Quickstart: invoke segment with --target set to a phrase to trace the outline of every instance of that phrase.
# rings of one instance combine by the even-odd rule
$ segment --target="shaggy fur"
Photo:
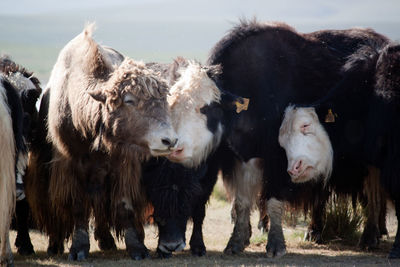
[[[33,247],[30,240],[28,225],[30,217],[29,208],[25,199],[24,186],[23,181],[26,170],[28,159],[28,153],[37,124],[37,115],[36,102],[41,93],[40,81],[30,72],[21,66],[17,64],[8,57],[2,56],[0,59],[0,70],[15,89],[18,96],[18,100],[22,105],[22,112],[18,119],[13,114],[13,121],[14,129],[18,128],[22,130],[14,130],[16,137],[16,145],[18,152],[16,164],[16,179],[17,197],[16,212],[14,218],[16,222],[17,238],[15,243],[18,248],[18,253],[23,254],[29,254],[33,253]],[[17,122],[21,126],[16,126]]]
[[[216,125],[213,129],[208,129],[208,125],[203,123],[207,120],[207,114],[203,114],[206,108],[212,104],[217,106],[221,101],[221,93],[210,76],[220,73],[218,67],[203,67],[197,62],[178,59],[172,67],[170,73],[172,79],[177,79],[172,85],[168,99],[174,126],[179,136],[177,148],[184,148],[183,152],[176,156],[173,152],[169,157],[170,160],[182,163],[185,167],[196,167],[206,160],[209,154],[219,145],[222,134],[222,129],[220,124]],[[194,156],[182,162],[178,159],[187,157],[185,155],[192,155]],[[178,73],[174,75],[171,73]]]
[[[182,149],[184,154],[191,156],[189,160],[174,152],[169,156],[170,160],[181,163],[185,166],[164,160],[155,159],[145,165],[143,176],[143,182],[146,188],[148,198],[154,208],[153,216],[159,230],[159,242],[157,250],[161,257],[170,257],[173,251],[178,251],[184,248],[186,244],[185,236],[187,220],[193,218],[193,230],[190,242],[190,248],[194,255],[203,256],[206,252],[202,232],[202,226],[205,215],[205,207],[217,178],[218,163],[215,159],[223,156],[213,151],[219,144],[222,132],[221,126],[213,122],[203,110],[215,108],[222,106],[221,93],[211,78],[221,71],[217,66],[202,66],[198,63],[181,58],[177,58],[172,64],[164,64],[150,63],[146,65],[158,72],[161,76],[166,78],[171,87],[168,99],[171,110],[171,117],[179,136],[178,149]],[[200,149],[191,149],[197,144]],[[209,164],[210,160],[214,164]]]
[[[15,157],[16,151],[13,124],[10,108],[8,104],[7,90],[4,85],[5,81],[5,77],[0,74],[0,150],[2,153],[2,158],[0,161],[0,237],[0,264],[4,264],[5,262],[12,263],[12,255],[8,254],[11,253],[8,234],[12,215],[14,210],[15,200]]]
[[[170,124],[166,98],[167,85],[141,63],[123,57],[114,50],[102,48],[91,37],[94,26],[88,26],[83,32],[67,44],[60,53],[49,80],[48,128],[47,140],[53,148],[49,167],[42,168],[50,161],[44,162],[39,161],[48,159],[48,155],[37,155],[33,160],[38,169],[32,171],[32,185],[39,189],[41,169],[49,172],[47,183],[50,203],[37,212],[50,210],[50,216],[64,227],[63,237],[68,236],[74,231],[73,242],[70,252],[71,259],[86,259],[89,248],[87,237],[83,232],[87,231],[89,217],[92,211],[96,219],[103,220],[105,225],[109,225],[115,228],[119,237],[125,229],[129,229],[129,238],[125,238],[128,251],[133,258],[146,257],[147,251],[143,244],[143,216],[144,200],[140,182],[141,162],[151,155],[164,155],[170,153],[171,145],[165,145],[163,140],[175,140],[176,136]],[[52,220],[44,219],[46,214],[38,214],[37,218],[46,224]],[[50,235],[59,235],[56,231],[52,233],[52,225],[43,225],[43,229],[50,230]],[[131,240],[135,235],[138,239],[139,245]]]

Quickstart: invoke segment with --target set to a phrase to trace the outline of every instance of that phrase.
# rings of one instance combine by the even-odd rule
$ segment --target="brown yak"
[[[140,259],[148,256],[148,252],[143,243],[144,233],[142,224],[143,216],[143,194],[140,189],[141,162],[150,156],[164,156],[170,153],[177,142],[177,137],[171,125],[166,97],[167,93],[167,85],[142,63],[123,57],[114,50],[98,45],[91,37],[94,28],[93,24],[86,27],[83,32],[68,43],[62,50],[52,71],[48,84],[48,140],[54,151],[49,168],[50,176],[48,180],[50,209],[52,219],[44,219],[47,214],[42,214],[46,209],[33,210],[34,215],[41,223],[50,224],[56,222],[58,226],[46,225],[40,227],[46,230],[62,227],[72,233],[72,243],[69,258],[73,260],[81,260],[87,258],[89,250],[88,222],[92,211],[97,221],[102,221],[114,228],[119,236],[124,235],[127,250],[132,259]],[[28,169],[29,184],[38,185],[41,177]],[[30,202],[40,202],[40,195],[29,196]]]

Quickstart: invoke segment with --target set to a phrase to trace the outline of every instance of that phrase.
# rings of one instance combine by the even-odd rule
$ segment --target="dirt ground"
[[[14,248],[16,266],[400,266],[400,260],[388,260],[387,255],[393,242],[396,228],[396,221],[392,210],[388,216],[389,238],[385,238],[380,245],[380,249],[372,252],[362,251],[358,249],[356,245],[345,245],[337,241],[326,245],[319,245],[302,241],[306,227],[303,222],[295,227],[284,227],[287,249],[287,254],[278,259],[267,259],[265,251],[266,235],[261,233],[256,227],[258,219],[258,213],[254,211],[252,216],[253,234],[250,245],[241,255],[231,256],[224,255],[222,251],[227,243],[233,228],[230,219],[230,204],[213,197],[209,203],[203,229],[207,254],[203,257],[192,257],[187,244],[185,251],[175,254],[171,259],[158,259],[155,252],[157,243],[157,229],[153,226],[146,227],[146,236],[145,243],[151,252],[151,258],[141,261],[132,261],[124,250],[124,245],[122,241],[117,242],[118,251],[112,252],[100,252],[92,232],[90,255],[87,260],[80,262],[71,262],[67,260],[67,253],[58,257],[48,258],[46,253],[47,245],[47,238],[39,233],[31,232],[32,241],[36,252],[34,256],[24,257],[17,255]],[[190,238],[192,226],[190,222],[186,235],[187,243]],[[15,232],[11,232],[11,239],[13,245],[15,238]],[[67,242],[66,248],[71,245]]]

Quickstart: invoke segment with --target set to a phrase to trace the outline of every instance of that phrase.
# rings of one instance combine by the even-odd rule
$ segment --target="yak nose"
[[[168,147],[169,148],[173,148],[176,144],[178,140],[177,138],[171,140],[170,138],[162,138],[161,140],[162,144]]]
[[[293,165],[291,169],[288,169],[288,173],[292,176],[295,176],[301,173],[303,162],[302,160],[297,160],[299,161],[296,161],[294,165]]]
[[[180,241],[168,242],[163,242],[159,244],[158,248],[162,251],[166,253],[170,253],[176,251],[176,252],[181,251],[184,249],[186,244],[185,243],[183,240],[178,240]]]

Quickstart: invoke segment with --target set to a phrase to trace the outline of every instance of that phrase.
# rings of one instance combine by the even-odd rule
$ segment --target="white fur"
[[[246,162],[236,161],[234,170],[233,177],[224,179],[224,183],[229,195],[234,198],[234,202],[239,202],[240,206],[247,207],[249,209],[253,208],[254,205],[258,196],[261,191],[262,186],[263,164],[263,160],[260,158],[252,158]]]
[[[11,116],[7,103],[6,91],[2,84],[3,77],[0,75],[0,149],[1,153],[0,168],[0,242],[0,261],[6,258],[7,251],[9,244],[8,234],[12,214],[14,210],[15,202],[15,142],[13,132]]]
[[[220,142],[223,130],[221,125],[219,125],[216,133],[212,134],[207,127],[207,119],[205,115],[200,112],[201,108],[213,102],[219,102],[221,97],[220,92],[214,82],[208,76],[205,69],[198,63],[190,61],[188,67],[183,70],[179,79],[171,88],[168,100],[171,110],[171,116],[173,121],[173,125],[178,135],[178,141],[177,148],[184,150],[178,155],[172,153],[169,157],[170,160],[180,163],[187,167],[195,167],[205,160],[210,153],[217,147]]]
[[[285,111],[285,115],[279,133],[279,144],[285,149],[288,161],[288,171],[292,169],[295,163],[300,160],[303,162],[303,168],[304,172],[297,176],[292,175],[292,182],[303,182],[322,177],[325,184],[331,175],[333,159],[333,151],[329,137],[323,127],[320,123],[316,114],[314,108],[295,108],[292,106],[288,106]],[[306,131],[302,130],[302,125],[308,125]]]
[[[25,77],[21,72],[12,72],[14,73],[9,73],[7,76],[9,82],[16,88],[20,91],[22,90],[35,89],[36,87],[30,79]]]

